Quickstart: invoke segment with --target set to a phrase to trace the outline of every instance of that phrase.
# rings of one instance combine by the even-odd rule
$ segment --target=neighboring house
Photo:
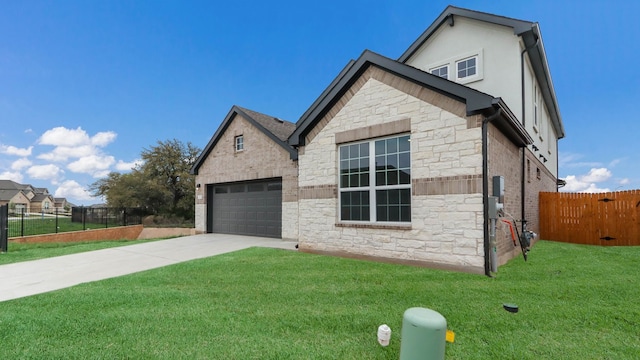
[[[10,210],[18,213],[23,212],[27,213],[36,212],[54,213],[56,210],[56,201],[46,188],[37,188],[27,184],[22,184],[9,180],[0,180],[0,205],[10,204]],[[66,204],[66,199],[59,198],[61,202]]]
[[[55,210],[59,213],[63,213],[70,212],[73,205],[66,200],[68,199],[64,198],[54,197],[54,206]]]
[[[50,194],[46,193],[37,193],[31,200],[31,212],[44,213],[55,213],[54,198]]]
[[[538,192],[557,190],[557,140],[565,136],[538,24],[459,8],[449,6],[397,61],[366,50],[356,61],[351,61],[294,125],[234,106],[191,170],[196,174],[196,230],[201,231],[273,236],[299,240],[299,250],[345,256],[386,259],[489,274],[490,262],[488,203],[493,175],[505,178],[505,211],[515,218],[529,220],[529,229],[538,231]],[[498,264],[503,264],[519,252],[499,228],[498,233]],[[282,198],[250,194],[254,184],[256,193],[268,193],[269,186],[282,183]],[[270,126],[276,122],[289,132],[276,133]],[[279,224],[280,234],[271,228]]]

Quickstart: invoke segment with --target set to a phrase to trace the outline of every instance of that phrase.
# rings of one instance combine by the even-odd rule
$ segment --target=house
[[[74,206],[72,203],[68,202],[66,198],[56,197],[54,197],[54,207],[58,213],[66,213],[70,212],[72,207]]]
[[[192,169],[196,177],[196,229],[201,232],[217,232],[272,236],[297,240],[301,251],[365,258],[373,258],[490,274],[489,200],[494,176],[501,176],[504,187],[504,213],[510,218],[528,220],[529,229],[538,232],[538,192],[558,190],[557,143],[564,131],[538,24],[449,6],[397,60],[368,51],[349,63],[294,125],[269,116],[233,106]],[[505,233],[497,230],[497,264],[502,264],[519,253]],[[283,192],[278,202],[276,191],[269,197],[270,186]]]
[[[203,150],[192,170],[197,175],[196,196],[196,229],[202,232],[216,232],[275,237],[297,241],[298,235],[297,214],[297,179],[298,175],[296,158],[297,152],[287,141],[289,136],[295,129],[296,124],[240,107],[233,106],[212,138]]]
[[[55,201],[53,197],[46,188],[37,188],[28,184],[22,184],[9,180],[0,180],[0,205],[9,205],[12,212],[21,213],[21,212],[28,213],[54,213],[56,210],[55,205]]]
[[[41,213],[55,213],[55,201],[52,195],[51,196],[46,188],[35,188],[35,195],[31,199],[31,211]]]

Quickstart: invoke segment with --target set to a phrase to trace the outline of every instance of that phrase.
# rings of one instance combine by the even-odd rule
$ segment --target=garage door
[[[282,179],[272,179],[259,181],[224,184],[215,184],[208,186],[208,214],[207,228],[208,232],[281,238],[282,216]]]

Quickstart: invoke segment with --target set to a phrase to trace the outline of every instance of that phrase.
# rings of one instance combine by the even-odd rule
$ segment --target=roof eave
[[[455,99],[466,104],[466,115],[478,114],[493,106],[493,97],[489,95],[457,83],[427,73],[421,70],[393,60],[365,49],[359,58],[349,67],[348,71],[332,82],[332,87],[326,89],[323,93],[312,105],[298,122],[298,126],[289,139],[289,144],[296,146],[304,146],[306,135],[359,77],[369,66],[375,66],[395,75]]]
[[[565,133],[555,92],[551,79],[549,68],[541,36],[539,27],[537,23],[500,16],[496,15],[452,6],[448,6],[440,15],[400,57],[398,61],[404,63],[409,60],[436,31],[439,27],[448,22],[455,23],[455,16],[459,16],[513,28],[514,34],[523,38],[526,47],[533,47],[529,55],[535,75],[538,80],[543,86],[541,86],[543,97],[548,106],[554,127],[559,139],[564,137]]]
[[[501,109],[501,115],[495,120],[492,123],[516,145],[522,147],[533,144],[533,139],[521,123],[501,98],[495,98],[493,102],[495,109]]]
[[[434,34],[437,29],[445,23],[455,24],[455,16],[459,16],[513,28],[514,34],[519,35],[531,29],[534,23],[527,21],[491,14],[453,6],[449,5],[439,16],[410,46],[400,57],[397,61],[405,62],[414,55],[417,50]]]
[[[203,162],[209,155],[236,115],[240,115],[251,124],[258,129],[276,143],[286,150],[290,155],[291,159],[297,159],[297,150],[291,146],[286,142],[281,140],[274,134],[268,130],[257,121],[238,106],[234,105],[231,109],[202,152],[195,162],[190,171],[191,175],[198,175],[198,171]]]

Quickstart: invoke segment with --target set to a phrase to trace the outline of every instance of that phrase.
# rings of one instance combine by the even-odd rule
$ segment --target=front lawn
[[[443,314],[456,335],[455,343],[446,345],[446,359],[635,359],[640,352],[640,293],[636,270],[640,254],[639,247],[590,247],[540,241],[533,249],[526,264],[520,256],[501,268],[497,278],[411,267],[321,256],[282,250],[254,248],[26,298],[0,303],[0,358],[67,359],[103,358],[162,359],[399,359],[402,315],[407,308],[417,306],[431,308]],[[376,328],[385,322],[393,331],[390,347],[383,348],[376,343]],[[516,315],[503,310],[502,303],[516,303],[520,310]]]

